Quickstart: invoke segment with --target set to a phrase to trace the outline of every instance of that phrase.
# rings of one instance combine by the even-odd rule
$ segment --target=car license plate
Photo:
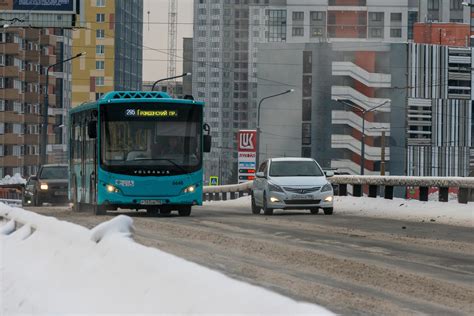
[[[67,194],[67,192],[63,192],[59,191],[60,192],[54,192],[54,195],[57,196],[66,196]]]
[[[163,203],[159,200],[141,200],[140,203],[142,205],[160,205]]]
[[[309,200],[313,199],[313,196],[311,195],[294,194],[293,196],[292,194],[292,199],[299,200]]]

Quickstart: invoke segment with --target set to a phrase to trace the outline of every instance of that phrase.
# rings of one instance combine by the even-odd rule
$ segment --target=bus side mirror
[[[212,136],[210,135],[203,135],[203,152],[211,152]]]
[[[89,138],[93,139],[97,138],[97,121],[89,121],[88,124],[87,128],[88,136]]]

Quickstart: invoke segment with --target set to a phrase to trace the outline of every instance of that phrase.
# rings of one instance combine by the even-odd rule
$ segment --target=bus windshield
[[[202,109],[197,106],[185,104],[146,104],[139,105],[105,105],[102,112],[101,149],[102,147],[101,160],[102,166],[107,170],[118,173],[135,174],[139,173],[150,174],[158,169],[163,174],[180,174],[193,172],[199,170],[201,166],[201,117]]]

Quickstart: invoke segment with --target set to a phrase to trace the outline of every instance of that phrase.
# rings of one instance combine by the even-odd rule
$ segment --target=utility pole
[[[385,175],[385,140],[386,132],[384,131],[382,131],[381,142],[381,160],[380,171],[380,175]]]

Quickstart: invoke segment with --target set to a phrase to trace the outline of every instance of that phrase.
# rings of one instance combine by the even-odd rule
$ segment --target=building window
[[[4,66],[5,64],[5,56],[4,55],[0,55],[0,66]]]
[[[4,89],[3,88],[5,87],[5,78],[4,77],[0,77],[0,88]]]
[[[402,30],[399,28],[392,28],[390,31],[390,36],[393,38],[401,38],[402,36]]]
[[[383,21],[384,15],[384,13],[382,12],[370,12],[369,15],[369,19],[370,21],[379,22]]]
[[[267,21],[268,30],[265,34],[268,41],[271,42],[282,42],[286,41],[286,35],[287,31],[286,26],[286,20],[287,16],[286,14],[286,10],[266,10]]]
[[[311,143],[311,123],[302,123],[302,145],[310,145]]]
[[[383,36],[383,32],[382,28],[371,28],[370,31],[370,37],[373,38],[382,38]]]
[[[304,28],[302,27],[293,27],[292,30],[292,35],[295,36],[304,36]]]
[[[104,77],[100,76],[98,77],[96,77],[95,80],[96,86],[104,86]]]
[[[302,113],[302,121],[311,121],[312,113],[312,107],[311,100],[303,100]]]
[[[311,20],[316,21],[323,21],[324,16],[324,12],[320,11],[314,11],[310,12],[310,14]]]
[[[462,0],[451,0],[450,5],[450,9],[452,10],[456,10],[456,11],[460,10],[462,11],[463,9]]]
[[[391,13],[391,21],[394,22],[401,22],[402,20],[402,13]]]
[[[292,12],[292,17],[293,21],[304,21],[304,12]]]
[[[96,54],[101,55],[103,55],[105,53],[105,49],[104,45],[96,45]]]
[[[96,0],[96,7],[105,7],[105,0]]]
[[[323,36],[323,28],[321,27],[313,27],[311,30],[311,37],[319,37]]]
[[[96,30],[96,37],[97,39],[101,39],[105,38],[105,30],[101,29],[97,29],[99,30]]]
[[[5,100],[0,100],[0,111],[5,111]]]
[[[96,100],[99,100],[102,96],[104,93],[95,93]]]
[[[99,70],[104,70],[105,66],[105,61],[96,61],[96,69]]]
[[[428,10],[439,10],[439,0],[428,0]]]
[[[96,22],[105,22],[105,14],[101,13],[100,14],[96,14]]]

